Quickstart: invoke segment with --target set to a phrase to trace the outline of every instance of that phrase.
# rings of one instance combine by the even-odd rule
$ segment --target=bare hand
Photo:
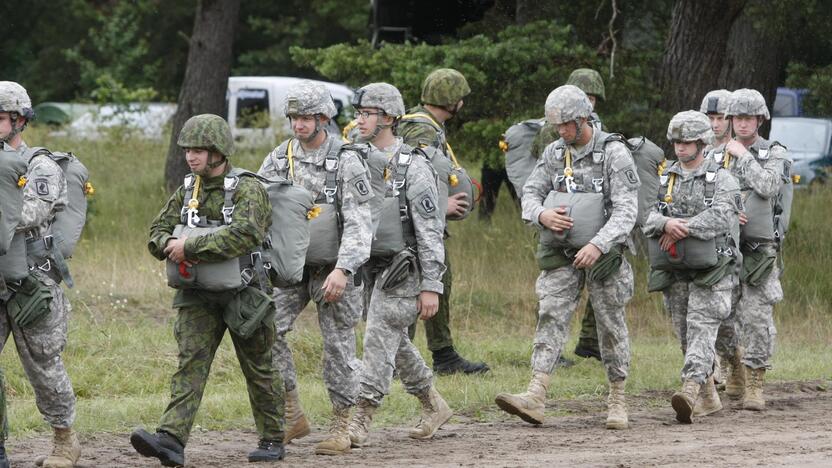
[[[166,256],[173,262],[178,264],[184,262],[185,262],[185,254],[184,247],[187,237],[180,238],[173,238],[168,241],[163,251]]]
[[[335,268],[326,278],[321,288],[324,292],[324,302],[336,302],[341,298],[346,287],[348,277],[341,268]]]
[[[546,209],[539,216],[539,221],[541,225],[555,232],[560,233],[567,229],[571,229],[573,225],[573,219],[565,214],[567,209],[558,207],[560,208]]]
[[[469,204],[466,193],[458,193],[448,198],[448,205],[446,211],[446,216],[460,216],[464,215],[466,209],[468,208]]]
[[[438,312],[439,297],[438,293],[430,291],[421,291],[417,299],[417,309],[420,319],[427,320],[433,317]]]
[[[659,244],[662,251],[669,251],[672,246],[677,240],[672,238],[667,234],[663,234],[659,240]]]
[[[687,220],[675,218],[671,218],[673,219],[668,220],[664,227],[665,235],[669,236],[674,242],[683,239],[689,235],[687,224]]]
[[[578,251],[573,262],[574,267],[579,269],[592,267],[595,264],[602,254],[600,249],[592,243],[589,243]]]
[[[731,139],[726,145],[725,149],[735,157],[738,157],[744,154],[747,150],[743,144],[736,140]]]
[[[740,212],[739,215],[739,223],[741,226],[746,225],[748,221],[748,217],[747,216],[744,212]]]

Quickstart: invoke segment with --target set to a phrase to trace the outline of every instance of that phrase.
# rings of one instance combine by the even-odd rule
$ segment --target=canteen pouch
[[[405,249],[395,255],[388,266],[382,273],[378,280],[379,288],[384,291],[390,291],[402,285],[408,278],[412,274],[417,273],[417,261],[415,255],[409,249]]]
[[[648,275],[648,279],[647,288],[648,292],[655,292],[662,291],[671,286],[675,280],[673,272],[663,270],[651,269]]]
[[[605,223],[603,193],[572,193],[552,191],[547,196],[543,204],[544,208],[564,208],[566,211],[565,215],[573,218],[573,227],[560,233],[555,232],[547,228],[541,230],[540,239],[541,243],[555,247],[565,247],[579,249],[585,246],[603,227]]]
[[[240,262],[237,257],[219,262],[200,262],[188,267],[183,263],[177,264],[168,259],[166,261],[166,271],[169,286],[176,289],[199,289],[209,291],[223,291],[237,289],[244,286],[240,273]],[[183,225],[177,225],[172,235],[173,238],[191,237],[197,237],[215,232],[226,228],[226,226],[197,227],[193,228]]]
[[[777,256],[776,252],[761,248],[749,251],[743,251],[743,261],[740,273],[740,278],[742,282],[755,287],[761,285],[773,270]]]
[[[44,284],[33,276],[29,275],[22,282],[6,305],[7,310],[9,315],[16,325],[22,328],[26,328],[35,324],[50,313],[50,303],[52,299],[52,293],[49,287]]]
[[[243,338],[249,338],[263,325],[267,326],[274,321],[271,316],[274,310],[274,304],[270,295],[254,287],[246,287],[237,293],[228,303],[223,312],[223,320],[231,332]]]
[[[340,247],[340,232],[338,218],[337,207],[333,204],[318,204],[317,206],[321,209],[319,214],[311,220],[309,225],[310,235],[310,241],[306,256],[306,265],[311,266],[320,266],[331,265],[337,263],[339,247]]]
[[[716,265],[708,270],[697,273],[693,279],[693,283],[701,287],[709,288],[712,287],[721,281],[727,274],[731,274],[735,269],[732,257],[720,255]]]
[[[451,169],[448,178],[448,187],[449,191],[448,196],[451,197],[459,193],[465,193],[468,206],[461,215],[454,215],[448,216],[448,220],[463,220],[471,213],[474,208],[476,200],[474,190],[474,184],[471,178],[463,167],[456,167]]]
[[[622,248],[619,244],[612,247],[608,253],[602,255],[590,269],[587,274],[588,281],[604,281],[619,270],[623,260]]]
[[[744,212],[748,218],[747,224],[740,226],[740,240],[747,242],[770,242],[775,240],[773,208],[770,200],[762,198],[752,191],[743,199]]]
[[[719,261],[715,239],[704,240],[688,237],[677,241],[671,251],[663,251],[660,246],[658,237],[647,238],[648,248],[648,253],[650,265],[653,269],[665,271],[690,270],[704,270],[709,269],[717,265]]]
[[[28,276],[29,272],[29,268],[27,260],[27,255],[25,237],[24,233],[18,232],[13,236],[8,250],[4,255],[0,256],[0,274],[6,282],[20,281]]]

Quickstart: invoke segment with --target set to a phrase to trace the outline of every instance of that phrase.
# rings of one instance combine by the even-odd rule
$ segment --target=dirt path
[[[328,466],[462,466],[467,467],[490,466],[504,467],[525,466],[708,466],[832,466],[832,390],[829,382],[782,383],[767,386],[768,410],[760,414],[726,407],[722,412],[697,421],[691,426],[677,424],[668,403],[670,392],[653,392],[630,398],[630,431],[609,431],[604,429],[604,404],[601,400],[578,401],[548,401],[548,411],[568,412],[569,416],[549,417],[544,426],[534,427],[507,416],[491,423],[472,422],[462,415],[441,429],[434,441],[418,442],[407,438],[407,427],[378,429],[373,434],[374,445],[341,457],[314,456],[314,444],[324,436],[321,430],[289,446],[285,466],[317,467]],[[194,434],[186,452],[187,466],[253,466],[245,462],[245,455],[256,443],[256,436],[249,432],[230,431]],[[104,434],[84,436],[84,466],[107,466],[134,467],[159,465],[137,455],[127,441],[127,435]],[[49,438],[38,437],[10,441],[9,448],[15,466],[33,466],[32,455],[48,449]]]

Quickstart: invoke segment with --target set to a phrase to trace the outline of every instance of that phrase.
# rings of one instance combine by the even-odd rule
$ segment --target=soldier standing
[[[551,375],[568,335],[569,325],[585,284],[595,308],[602,358],[609,383],[607,429],[627,429],[628,422],[624,391],[630,360],[628,329],[624,320],[625,306],[633,294],[633,271],[621,252],[637,218],[637,193],[639,182],[632,158],[620,135],[607,134],[589,125],[592,104],[583,91],[573,85],[564,85],[551,92],[546,100],[545,111],[547,122],[557,126],[560,138],[547,147],[524,187],[522,200],[524,220],[542,229],[541,240],[547,230],[566,239],[581,227],[588,241],[554,245],[541,242],[537,258],[541,271],[535,287],[539,298],[539,316],[531,361],[533,376],[526,392],[519,394],[500,393],[496,398],[497,405],[505,411],[533,424],[543,424],[545,399]],[[550,196],[564,196],[590,204],[576,209],[557,203],[551,207],[547,201]]]

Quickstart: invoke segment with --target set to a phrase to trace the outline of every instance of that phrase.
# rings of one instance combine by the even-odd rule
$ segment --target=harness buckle
[[[38,269],[44,272],[48,272],[51,271],[52,267],[51,260],[47,258],[46,257],[45,261],[46,262],[41,265],[36,265],[37,269]]]
[[[324,187],[323,192],[324,193],[326,197],[327,203],[333,203],[335,196],[337,192],[337,187]]]
[[[239,177],[235,176],[226,176],[224,180],[224,190],[228,191],[232,190],[236,190],[237,187],[239,183]]]
[[[708,207],[712,206],[714,199],[713,197],[704,197],[704,202],[707,207]]]
[[[594,187],[596,193],[598,193],[602,192],[603,188],[603,178],[592,178],[591,180]]]
[[[240,271],[240,275],[241,279],[245,285],[249,285],[251,281],[252,281],[254,277],[254,273],[252,269],[248,267]]]
[[[409,218],[408,211],[408,206],[406,205],[400,205],[399,210],[400,215],[400,219],[401,221],[405,221]]]
[[[333,172],[337,170],[338,166],[338,159],[334,158],[326,158],[325,161],[325,169],[329,172]]]
[[[232,215],[235,209],[235,206],[224,206],[221,211],[223,215],[223,219],[225,224],[230,224],[232,221]]]

